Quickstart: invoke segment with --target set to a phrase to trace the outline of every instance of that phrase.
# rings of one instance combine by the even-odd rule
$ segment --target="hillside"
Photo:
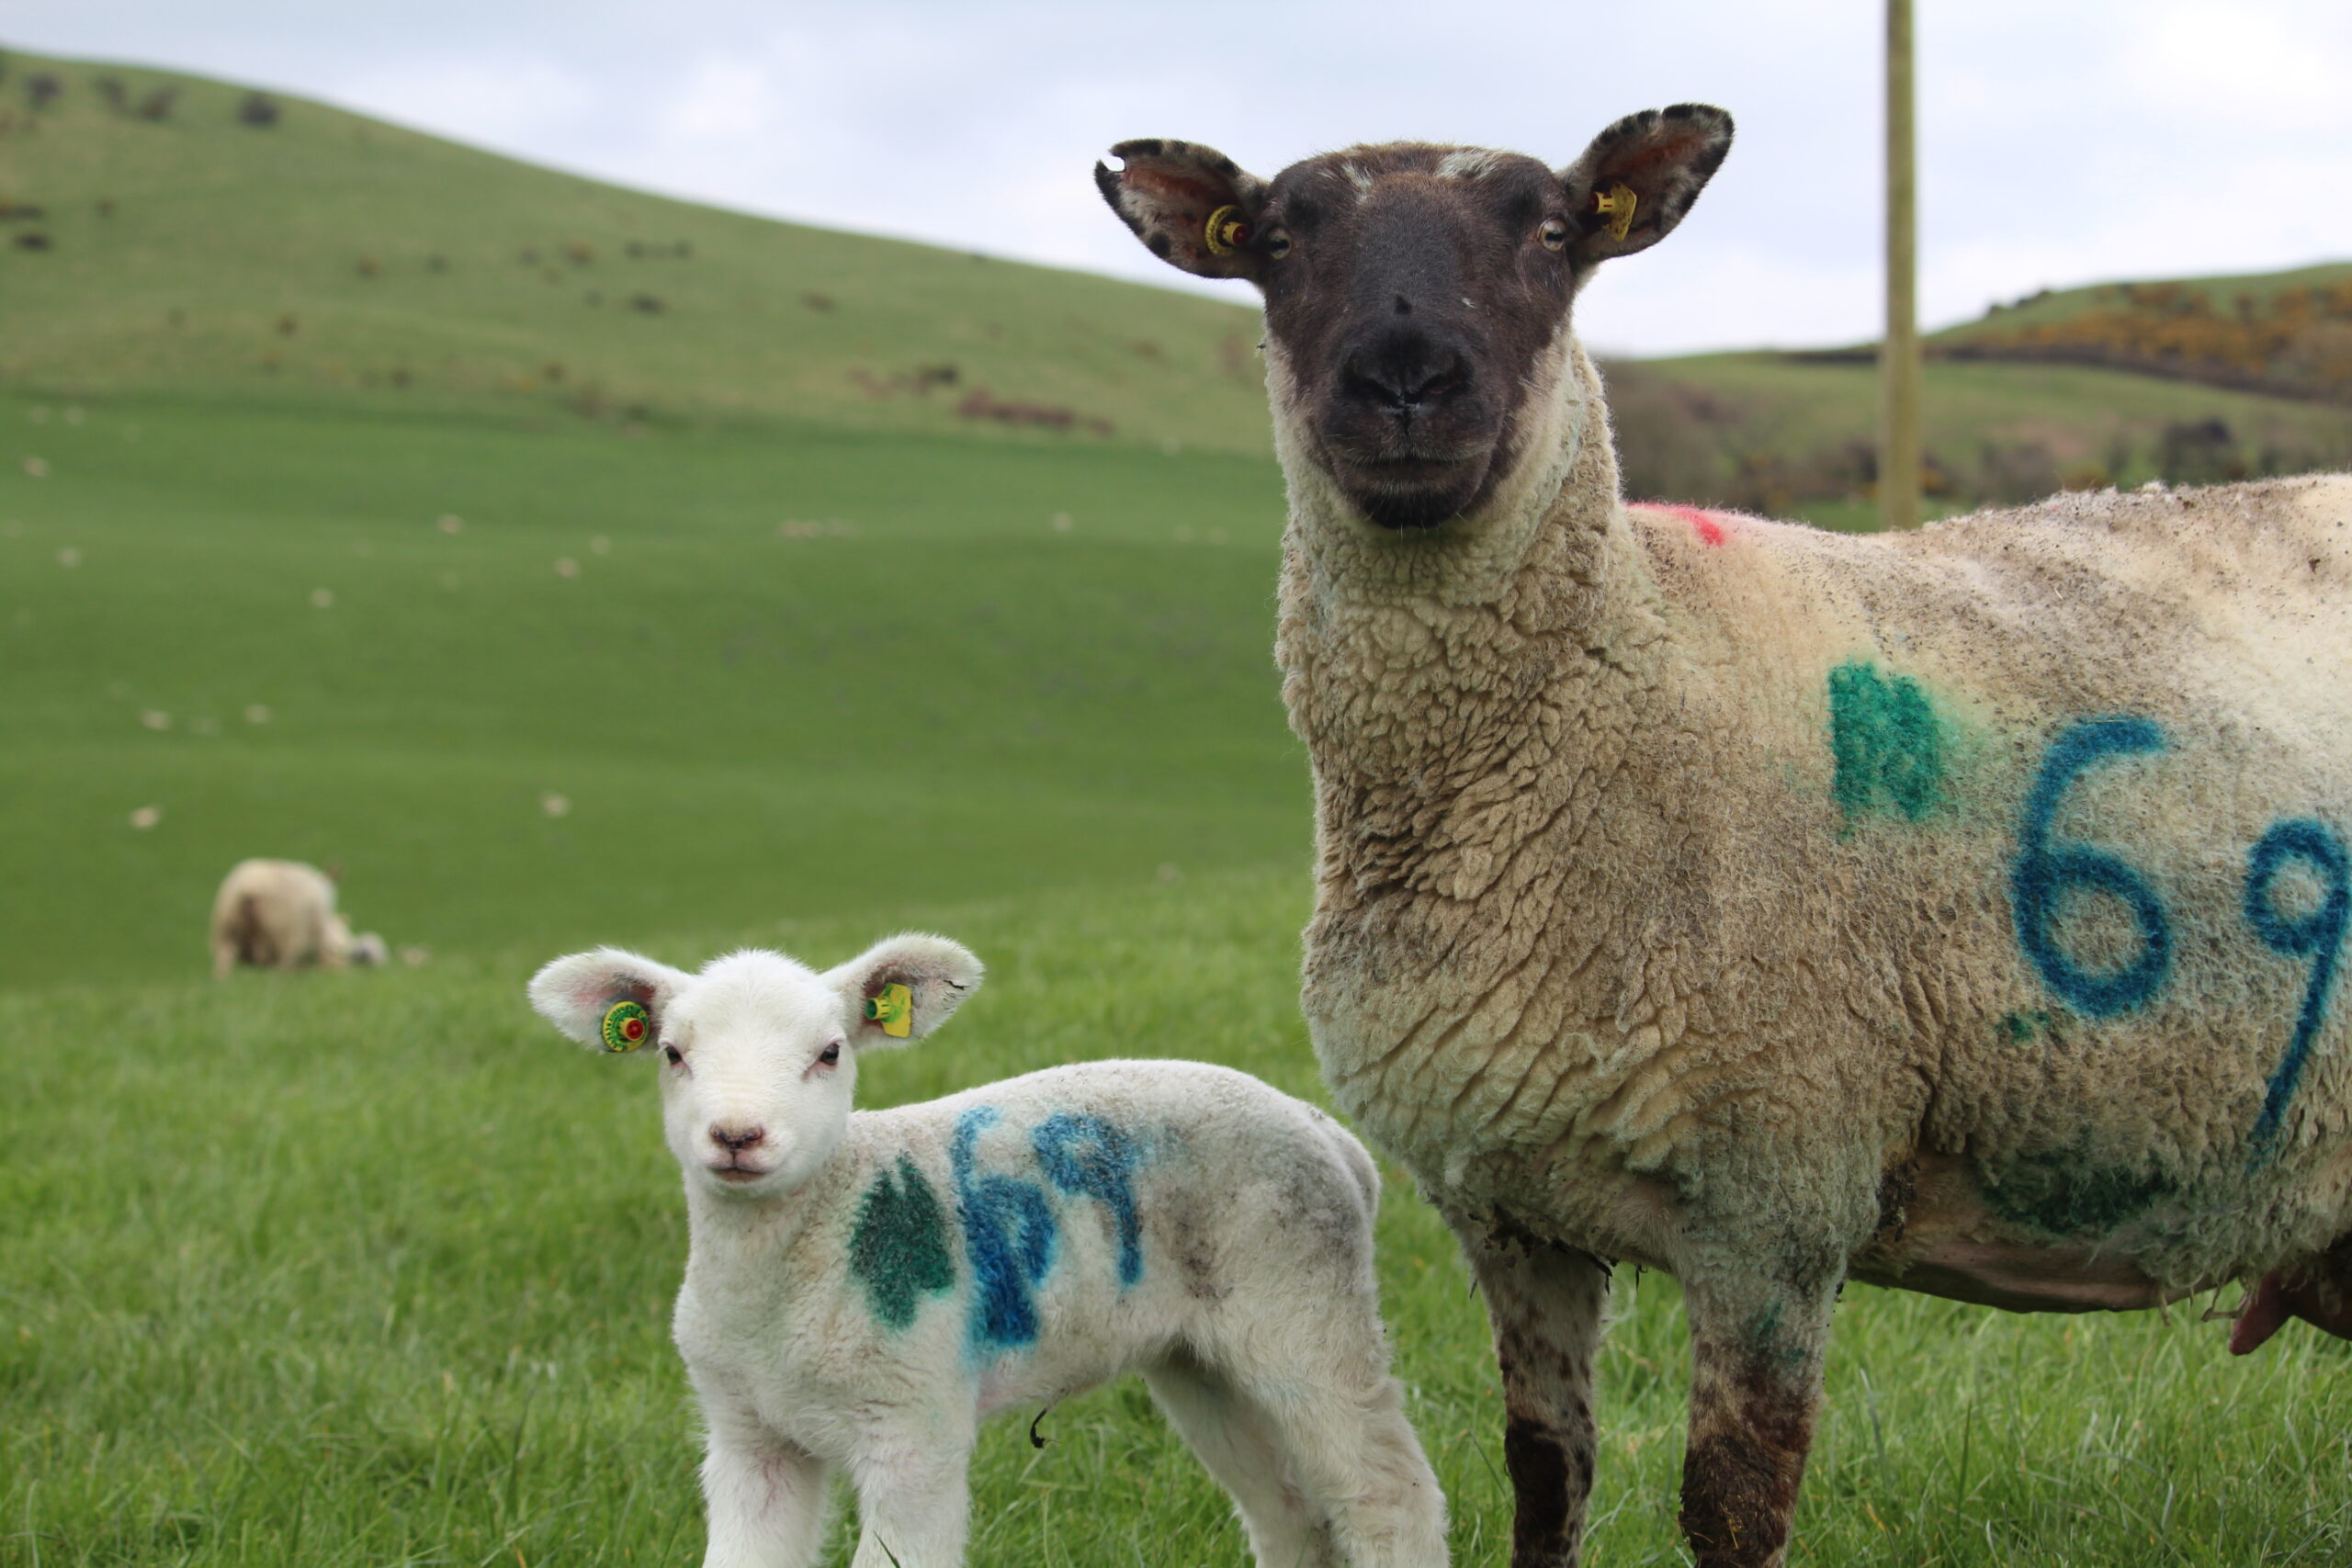
[[[2352,263],[2271,274],[2113,284],[2037,294],[1930,337],[1928,353],[1948,358],[2064,363],[2109,367],[2157,377],[2352,405]]]
[[[2163,480],[2190,484],[2352,466],[2352,407],[2064,362],[2009,363],[1933,356],[1924,367],[1923,419],[1928,494],[1940,512],[2029,502],[2059,491]],[[1880,381],[1872,356],[1858,352],[1839,355],[1723,354],[1605,365],[1627,490],[1634,494],[1716,503],[1843,527],[1874,527],[1875,445]]]
[[[189,75],[7,53],[0,74],[0,387],[70,396],[162,392],[313,406],[322,401],[391,411],[552,412],[617,422],[781,416],[876,430],[1021,430],[1060,441],[1179,443],[1257,454],[1268,446],[1254,309],[1109,279],[719,211],[551,172],[312,103]]]

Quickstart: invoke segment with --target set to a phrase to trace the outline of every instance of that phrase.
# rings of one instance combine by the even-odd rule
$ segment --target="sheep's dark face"
[[[1172,265],[1202,276],[1250,278],[1263,291],[1278,409],[1295,445],[1371,523],[1388,528],[1428,528],[1476,510],[1516,462],[1529,400],[1546,391],[1545,359],[1566,330],[1576,289],[1599,261],[1646,248],[1675,226],[1727,151],[1732,127],[1723,111],[1688,104],[1621,120],[1562,172],[1520,154],[1414,143],[1357,148],[1306,160],[1263,183],[1209,149],[1170,141],[1129,141],[1114,149],[1125,168],[1096,167],[1102,193],[1148,248]]]

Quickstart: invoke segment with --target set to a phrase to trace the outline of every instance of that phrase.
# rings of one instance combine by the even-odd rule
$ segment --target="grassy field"
[[[1304,847],[1306,768],[1282,720],[1271,664],[1270,600],[1282,514],[1278,475],[1266,458],[787,427],[658,429],[633,438],[604,426],[257,412],[220,403],[0,400],[0,886],[45,892],[0,903],[0,986],[66,977],[187,975],[199,962],[210,890],[236,858],[266,852],[341,864],[354,917],[400,945],[480,950],[530,933],[559,941],[651,932],[1263,861]]]
[[[664,1316],[683,1255],[683,1215],[645,1062],[583,1054],[527,1014],[520,987],[547,942],[414,971],[17,993],[14,1086],[0,1120],[0,1562],[14,1564],[627,1563],[692,1562],[701,1550],[692,1426]],[[1841,1306],[1826,1409],[1792,1562],[1909,1568],[2343,1562],[2352,1551],[2352,1390],[2343,1346],[2293,1327],[2259,1356],[2233,1361],[2196,1315],[2024,1319],[1857,1288]],[[964,937],[991,964],[989,988],[933,1043],[871,1063],[860,1085],[870,1105],[927,1096],[1054,1062],[1113,1051],[1216,1058],[1311,1095],[1315,1070],[1295,1014],[1294,935],[1306,911],[1300,866],[890,912]],[[1015,1419],[989,1428],[978,1466],[974,1562],[1014,1568],[1240,1564],[1247,1551],[1219,1496],[1130,1383],[1054,1409],[1036,1451]],[[1478,1306],[1431,1213],[1393,1175],[1381,1226],[1386,1304],[1414,1417],[1453,1500],[1458,1562],[1501,1564],[1509,1539],[1498,1404]],[[1671,1527],[1687,1373],[1672,1283],[1624,1271],[1604,1360],[1596,1564],[1683,1562]],[[774,941],[828,963],[874,935],[881,915],[684,933],[653,945],[679,963],[740,941]]]

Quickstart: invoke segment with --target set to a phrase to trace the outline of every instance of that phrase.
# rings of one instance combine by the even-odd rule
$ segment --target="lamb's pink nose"
[[[763,1144],[765,1135],[763,1127],[756,1126],[740,1127],[716,1122],[709,1129],[709,1135],[714,1142],[731,1152],[739,1152]]]

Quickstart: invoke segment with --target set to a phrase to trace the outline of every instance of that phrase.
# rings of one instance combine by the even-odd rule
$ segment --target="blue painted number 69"
[[[2140,874],[2115,854],[2083,844],[2051,840],[2052,822],[2065,792],[2079,773],[2116,757],[2164,750],[2164,733],[2152,720],[2137,717],[2112,717],[2077,722],[2062,732],[2050,747],[2024,807],[2018,857],[2012,874],[2012,903],[2019,943],[2052,991],[2086,1017],[2105,1018],[2146,1002],[2161,988],[2168,974],[2173,946],[2171,927],[2163,904]],[[2111,972],[2093,973],[2075,962],[2054,941],[2053,926],[2068,896],[2077,890],[2109,895],[2130,908],[2139,929],[2143,949],[2135,962]]]
[[[2270,1079],[2252,1138],[2259,1150],[2274,1137],[2293,1095],[2315,1035],[2322,1025],[2347,924],[2352,922],[2352,860],[2341,840],[2325,824],[2307,819],[2288,819],[2274,824],[2250,852],[2245,897],[2245,917],[2266,945],[2282,955],[2309,959],[2312,972],[2288,1052]],[[2319,905],[2297,919],[2280,916],[2274,884],[2291,861],[2302,861],[2316,874],[2322,888]]]

